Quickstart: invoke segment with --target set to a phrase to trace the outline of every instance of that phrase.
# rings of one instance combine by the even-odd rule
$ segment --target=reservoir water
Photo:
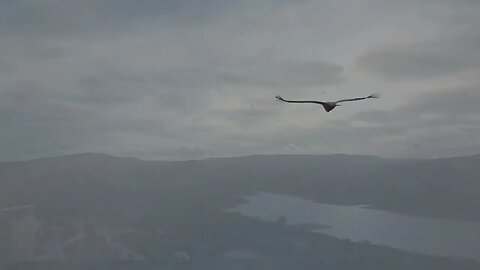
[[[255,195],[243,197],[246,201],[228,210],[247,216],[272,221],[282,216],[286,217],[288,225],[301,224],[320,224],[326,228],[315,231],[342,239],[349,239],[356,242],[367,241],[372,244],[386,246],[424,254],[467,258],[480,261],[480,222],[472,222],[409,216],[390,212],[366,208],[365,206],[343,206],[318,203],[296,197],[262,192],[259,192]]]

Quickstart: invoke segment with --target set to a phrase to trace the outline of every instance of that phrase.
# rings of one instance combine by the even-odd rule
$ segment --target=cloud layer
[[[457,148],[460,155],[480,146],[478,124],[480,55],[480,5],[475,1],[380,1],[376,0],[344,1],[218,1],[167,0],[115,1],[111,0],[91,1],[21,0],[0,3],[0,57],[0,130],[1,160],[13,160],[81,152],[100,152],[157,159],[183,159],[268,153],[332,153],[373,154],[388,156],[416,156],[445,155]],[[335,99],[368,94],[381,91],[382,99],[349,104],[327,114],[314,106],[292,106],[275,102],[273,96],[278,93],[291,98]]]

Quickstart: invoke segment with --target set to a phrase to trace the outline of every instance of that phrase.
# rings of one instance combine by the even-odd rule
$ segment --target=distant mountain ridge
[[[327,155],[259,155],[243,157],[217,158],[189,161],[149,161],[125,157],[115,157],[110,155],[85,153],[80,154],[16,162],[5,162],[0,165],[0,207],[8,207],[13,205],[43,203],[63,194],[71,194],[80,198],[111,190],[122,193],[149,192],[162,194],[170,190],[174,193],[182,191],[198,196],[238,196],[257,190],[261,190],[301,196],[321,202],[343,204],[368,204],[377,208],[414,214],[465,219],[480,219],[480,214],[477,210],[480,205],[480,155],[462,157],[431,159],[385,159],[373,156]],[[208,186],[209,192],[205,191]]]
[[[480,156],[434,159],[385,159],[369,156],[329,155],[264,155],[184,161],[151,161],[100,154],[78,154],[23,161],[0,163],[0,211],[0,237],[0,268],[5,263],[15,269],[74,269],[97,269],[101,267],[111,269],[149,269],[167,266],[174,270],[191,262],[195,269],[227,269],[239,261],[238,254],[257,254],[239,260],[253,260],[259,263],[255,269],[263,269],[267,263],[278,268],[289,262],[303,262],[311,269],[323,266],[338,269],[385,269],[385,263],[404,266],[410,269],[478,269],[478,263],[454,259],[433,257],[376,246],[366,243],[356,243],[310,232],[308,228],[285,226],[285,222],[266,222],[224,211],[243,201],[244,196],[259,191],[292,195],[324,203],[350,205],[369,205],[374,208],[414,215],[453,219],[480,220]],[[187,254],[181,258],[175,254]]]

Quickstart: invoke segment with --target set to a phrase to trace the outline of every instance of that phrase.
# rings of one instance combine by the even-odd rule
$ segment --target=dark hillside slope
[[[0,207],[23,204],[36,204],[60,207],[66,212],[88,208],[104,211],[115,211],[114,207],[123,206],[120,211],[127,212],[129,208],[149,208],[156,204],[171,205],[174,201],[177,207],[193,207],[198,204],[213,207],[230,203],[239,196],[257,190],[296,195],[322,202],[341,204],[368,204],[375,208],[391,210],[412,214],[480,220],[480,156],[425,160],[394,160],[365,156],[332,155],[320,156],[257,156],[177,162],[146,161],[95,154],[81,154],[77,155],[20,162],[4,163],[0,167]],[[69,203],[57,203],[69,197]]]

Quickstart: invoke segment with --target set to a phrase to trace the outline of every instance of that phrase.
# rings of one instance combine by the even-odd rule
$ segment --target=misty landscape
[[[311,156],[281,155],[210,159],[194,161],[149,161],[98,154],[81,154],[19,162],[0,163],[0,238],[2,269],[379,269],[480,269],[479,223],[480,187],[480,156],[417,160],[341,155]],[[360,215],[343,213],[349,207],[392,214],[391,222],[384,217],[370,218],[368,223]],[[371,236],[357,238],[362,233],[342,235],[328,232],[336,227],[358,231],[370,230]],[[442,226],[452,233],[428,240],[417,236],[431,233]],[[330,207],[328,211],[315,212],[306,202],[319,203]],[[260,195],[265,197],[252,208],[247,207]],[[401,238],[413,248],[396,244]],[[375,238],[396,240],[377,242]]]
[[[318,270],[480,270],[480,0],[42,0],[0,0],[0,270]]]

